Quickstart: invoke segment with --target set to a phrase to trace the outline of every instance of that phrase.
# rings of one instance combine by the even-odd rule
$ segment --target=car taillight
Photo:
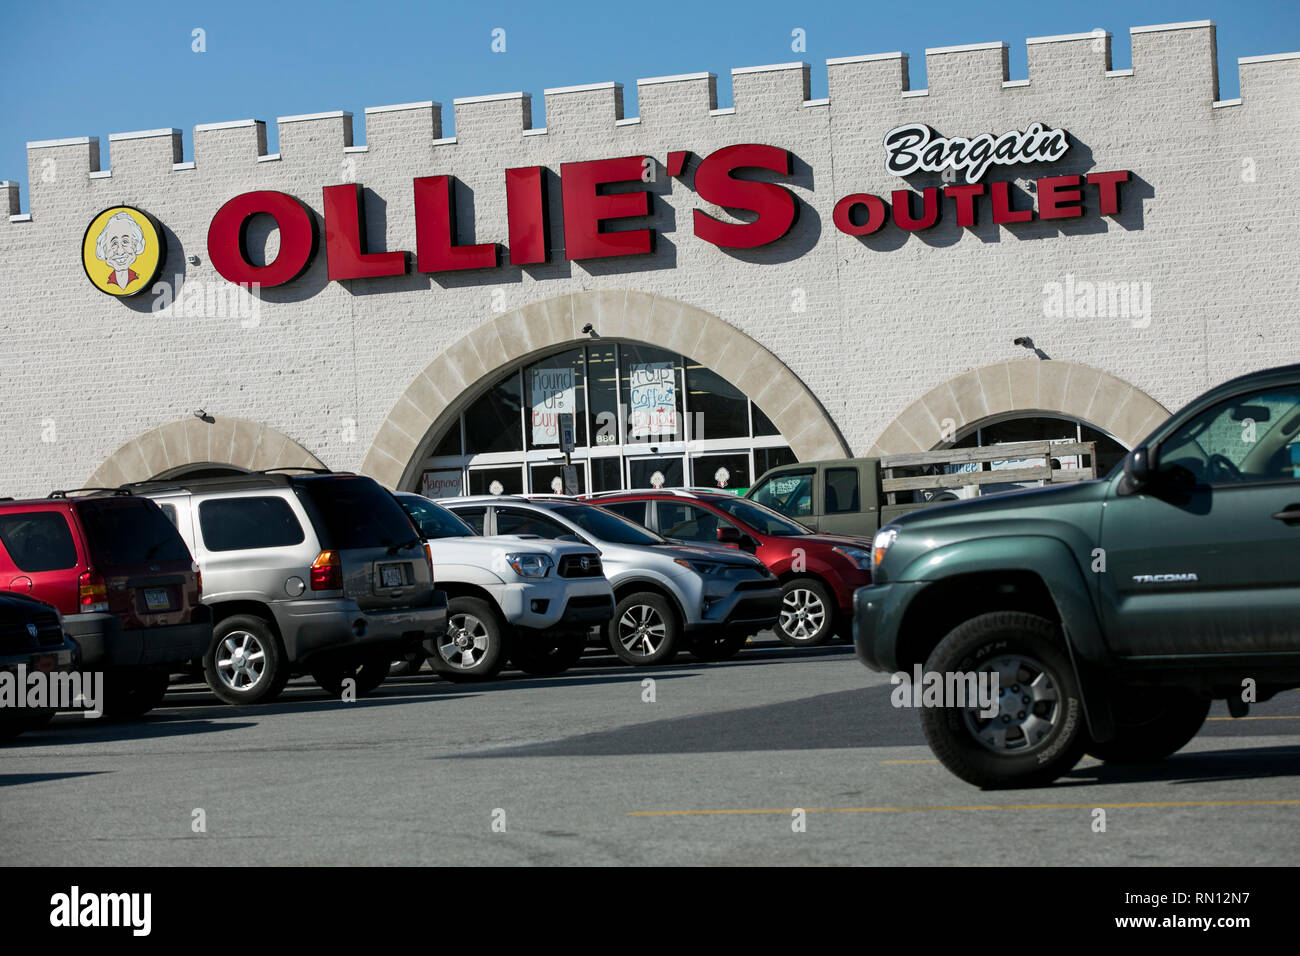
[[[196,563],[192,565],[195,574],[196,588],[196,594],[197,598],[201,599],[203,590],[201,570]]]
[[[79,579],[79,612],[88,613],[107,611],[109,607],[107,599],[107,588],[104,578],[97,572],[89,570],[80,574]]]
[[[310,586],[312,590],[341,590],[343,586],[342,570],[341,563],[337,551],[328,550],[320,553],[312,565],[310,575]]]
[[[434,582],[434,565],[431,546],[431,543],[426,542],[424,548],[429,568],[430,576],[430,583]]]

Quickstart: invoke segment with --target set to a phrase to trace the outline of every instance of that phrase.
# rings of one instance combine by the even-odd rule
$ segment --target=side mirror
[[[1154,483],[1157,472],[1157,457],[1156,450],[1147,446],[1139,446],[1131,451],[1124,459],[1123,467],[1124,473],[1124,493],[1132,494],[1147,490]]]
[[[732,526],[719,526],[716,531],[716,538],[719,543],[740,546],[743,536],[739,529]]]

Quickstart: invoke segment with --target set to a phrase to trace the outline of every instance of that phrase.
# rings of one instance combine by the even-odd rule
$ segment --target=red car
[[[201,603],[201,578],[188,548],[162,509],[154,501],[124,493],[79,498],[57,491],[48,498],[22,501],[0,499],[0,588],[54,605],[63,617],[63,630],[79,645],[82,668],[104,672],[104,714],[117,717],[137,716],[155,707],[165,695],[171,670],[179,670],[205,653],[212,638],[211,610]]]
[[[782,609],[775,633],[783,643],[792,646],[813,646],[825,643],[836,633],[851,641],[852,601],[855,590],[871,583],[871,541],[838,535],[819,534],[765,506],[735,495],[703,490],[628,491],[582,496],[658,532],[665,537],[698,544],[740,548],[757,556],[782,583]]]

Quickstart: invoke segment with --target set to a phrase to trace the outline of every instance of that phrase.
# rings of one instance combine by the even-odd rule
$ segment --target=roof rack
[[[81,492],[104,493],[115,497],[124,496],[132,496],[134,492],[128,487],[123,486],[115,488],[99,487],[88,487],[69,489],[52,490],[47,497],[51,499],[65,499]]]
[[[294,472],[305,472],[313,474],[328,474],[351,475],[351,472],[336,472],[326,467],[318,468],[306,466],[283,466],[273,468],[256,470],[248,473],[252,474],[267,475]]]

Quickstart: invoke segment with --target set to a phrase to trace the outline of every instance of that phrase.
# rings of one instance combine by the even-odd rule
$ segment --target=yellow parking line
[[[973,811],[1085,809],[1174,808],[1194,808],[1244,806],[1300,806],[1300,799],[1285,800],[1246,800],[1106,803],[1041,804],[920,806],[822,808],[802,808],[807,813],[869,813]],[[696,816],[791,814],[795,808],[782,809],[737,809],[634,811],[626,815],[637,817]]]

